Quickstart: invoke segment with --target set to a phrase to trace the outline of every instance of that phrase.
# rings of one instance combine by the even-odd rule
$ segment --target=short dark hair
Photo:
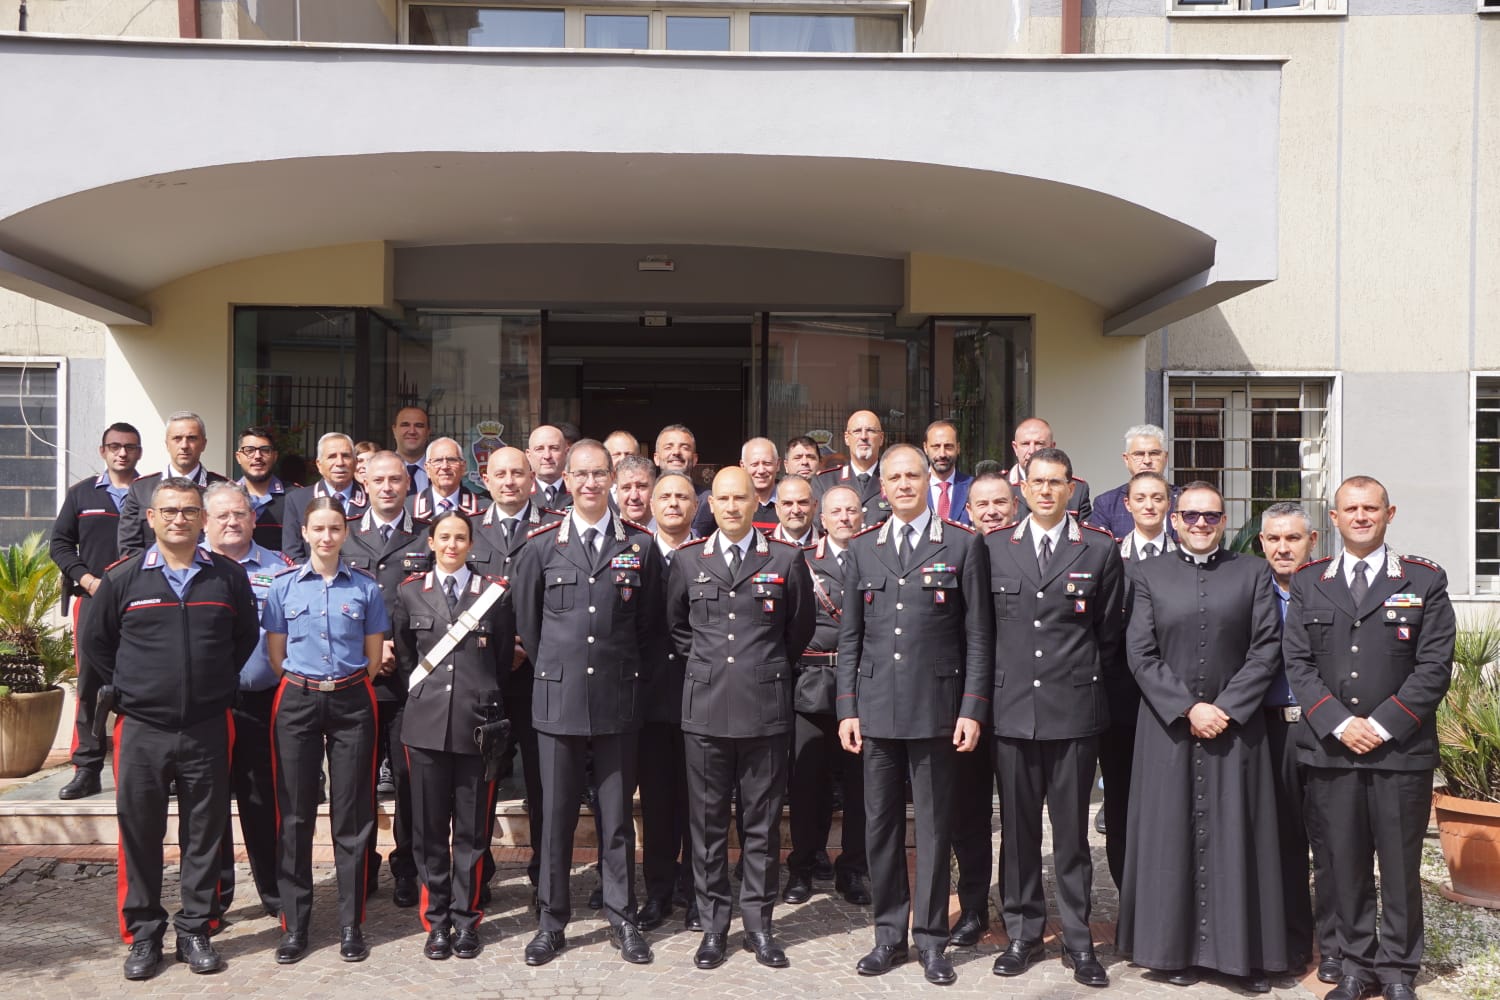
[[[565,471],[571,471],[573,454],[580,450],[596,449],[603,455],[606,469],[613,474],[614,468],[614,463],[603,443],[596,439],[590,438],[581,438],[570,446],[565,463]]]
[[[1218,497],[1221,508],[1223,505],[1223,494],[1219,487],[1213,483],[1201,480],[1196,480],[1188,483],[1180,488],[1179,495],[1196,490],[1203,490],[1210,491]]]
[[[999,462],[991,463],[993,467],[974,475],[970,486],[985,482],[1001,482],[1011,486],[1008,478],[1000,467]]]
[[[1334,493],[1335,507],[1337,503],[1338,493],[1346,486],[1361,488],[1375,487],[1380,489],[1382,497],[1382,506],[1389,508],[1390,504],[1388,492],[1382,483],[1373,477],[1362,475],[1354,475],[1344,479]]]
[[[304,512],[304,524],[309,522],[312,514],[319,511],[330,510],[338,512],[341,516],[345,513],[341,499],[336,496],[314,496],[306,506]]]
[[[120,433],[133,435],[139,443],[141,437],[140,432],[132,425],[126,422],[115,422],[106,427],[101,436],[100,442],[101,448],[105,443],[107,438],[110,433]]]
[[[1004,475],[1004,464],[994,459],[984,459],[975,463],[974,470],[974,476],[977,478],[992,473]]]
[[[924,445],[932,430],[941,427],[945,427],[953,431],[956,436],[958,431],[956,425],[953,421],[946,419],[937,419],[928,424],[923,435]]]
[[[785,450],[788,454],[793,447],[806,447],[811,448],[816,452],[821,452],[817,442],[808,435],[797,435],[788,439],[785,445]]]
[[[1143,471],[1132,476],[1127,485],[1126,489],[1127,495],[1132,487],[1139,481],[1146,480],[1154,480],[1160,482],[1170,495],[1171,489],[1171,485],[1162,473],[1154,471]]]
[[[463,523],[468,531],[471,542],[474,536],[472,525],[467,516],[461,510],[454,508],[442,512],[429,523],[427,534],[429,539],[434,538],[438,526],[448,519],[457,518]]]
[[[1065,469],[1065,474],[1070,481],[1074,475],[1071,460],[1067,454],[1059,448],[1052,447],[1039,449],[1030,456],[1026,464],[1025,471],[1029,474],[1030,465],[1039,461],[1053,464],[1062,465]]]
[[[201,506],[203,499],[203,489],[193,480],[180,476],[163,477],[154,488],[151,495],[151,506],[155,506],[159,495],[165,492],[190,492],[196,495]]]
[[[243,428],[238,435],[238,440],[242,442],[245,437],[254,437],[269,441],[275,448],[276,442],[276,435],[272,428],[262,425],[250,425]]]

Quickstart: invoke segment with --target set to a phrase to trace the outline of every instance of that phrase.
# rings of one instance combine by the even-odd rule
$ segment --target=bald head
[[[1032,454],[1043,448],[1051,448],[1056,447],[1052,429],[1046,421],[1040,418],[1033,417],[1022,421],[1017,427],[1012,446],[1018,464],[1024,469]]]
[[[852,413],[846,424],[844,442],[851,460],[857,472],[870,471],[879,459],[885,440],[883,428],[877,415],[868,409]]]
[[[491,453],[487,461],[484,480],[491,496],[497,506],[508,516],[516,516],[525,505],[533,488],[534,479],[526,454],[517,447],[506,446]]]
[[[528,439],[527,456],[535,477],[550,486],[562,475],[568,447],[563,433],[558,427],[544,424],[533,429]]]
[[[711,490],[709,500],[719,531],[732,542],[737,543],[749,533],[753,525],[754,495],[749,474],[744,469],[737,467],[726,467],[715,475]]]

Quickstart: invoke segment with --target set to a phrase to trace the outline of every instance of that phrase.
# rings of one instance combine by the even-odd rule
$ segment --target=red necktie
[[[940,493],[937,508],[937,513],[939,517],[945,519],[949,518],[950,512],[950,495],[949,497],[950,484],[947,480],[939,483]]]

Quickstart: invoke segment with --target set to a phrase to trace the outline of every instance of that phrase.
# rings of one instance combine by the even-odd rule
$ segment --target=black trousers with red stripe
[[[272,756],[270,723],[276,688],[259,691],[240,690],[233,712],[236,740],[234,757],[230,770],[231,791],[238,808],[240,829],[254,884],[262,905],[272,912],[280,910],[276,856],[277,835],[275,786]],[[224,908],[228,910],[235,896],[234,823],[226,822],[221,849],[220,890]]]
[[[83,652],[82,637],[89,626],[88,613],[93,602],[89,597],[74,597],[72,610],[75,646],[76,692],[74,731],[71,746],[71,761],[74,767],[100,773],[108,750],[109,737],[96,738],[93,732],[95,710],[100,682],[97,671],[90,666]]]
[[[483,879],[483,858],[487,855],[495,784],[483,780],[484,762],[478,755],[405,747],[405,755],[411,783],[413,852],[422,886],[421,917],[425,931],[442,926],[458,929],[476,929],[483,915],[478,898]]]
[[[180,731],[161,728],[134,718],[119,718],[115,727],[115,772],[119,837],[118,897],[121,935],[127,943],[150,940],[162,941],[168,917],[161,903],[164,840],[168,817],[168,786],[175,778],[179,813],[178,838],[181,847],[180,908],[171,921],[179,934],[209,934],[218,929],[221,912],[218,888],[220,843],[228,817],[230,759],[234,740],[232,720],[228,711]]]
[[[291,932],[309,930],[312,910],[312,846],[318,808],[318,778],[326,754],[329,770],[329,809],[339,896],[339,923],[341,927],[361,925],[367,893],[366,855],[375,820],[376,734],[376,707],[374,690],[367,679],[327,693],[282,680],[271,717],[280,852],[278,885],[284,929]]]
[[[405,701],[377,701],[378,733],[381,755],[388,755],[395,791],[392,801],[392,823],[393,847],[385,859],[392,878],[415,878],[420,874],[413,858],[412,835],[412,800],[407,760],[401,740],[401,725]],[[378,825],[372,828],[367,861],[370,886],[376,885],[382,858],[377,847]]]

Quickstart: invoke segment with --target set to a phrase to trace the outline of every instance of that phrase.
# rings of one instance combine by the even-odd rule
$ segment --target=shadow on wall
[[[1256,331],[1243,325],[1237,328],[1230,323],[1220,306],[1214,306],[1185,320],[1170,325],[1165,332],[1154,333],[1147,349],[1147,368],[1154,372],[1164,369],[1171,371],[1250,371],[1256,368],[1245,346],[1246,340],[1257,335]],[[1167,341],[1163,350],[1163,336]]]

